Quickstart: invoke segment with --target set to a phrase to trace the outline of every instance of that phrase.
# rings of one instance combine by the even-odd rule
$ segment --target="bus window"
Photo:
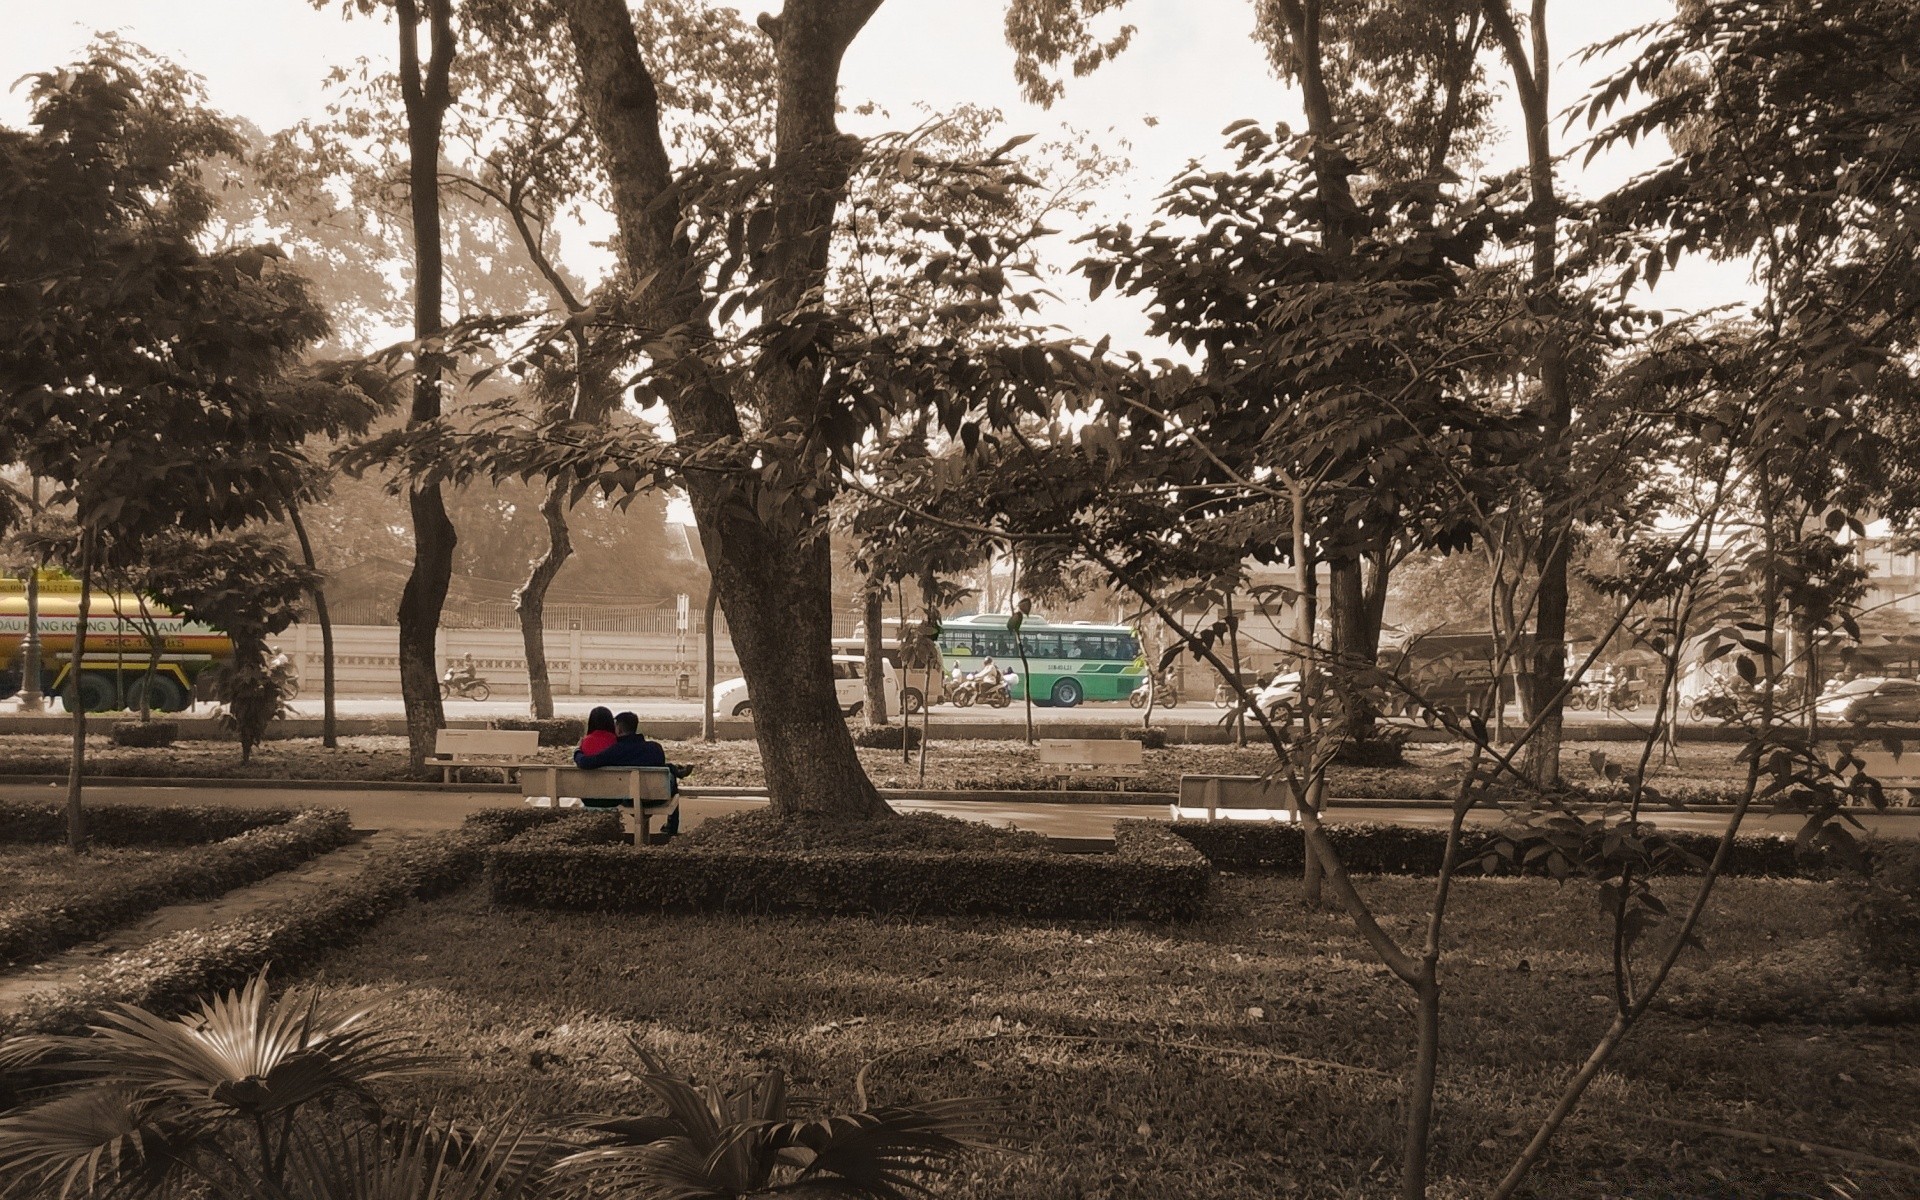
[[[1022,634],[1021,639],[1028,655],[1034,657],[1053,658],[1062,657],[1062,634],[1049,633]]]

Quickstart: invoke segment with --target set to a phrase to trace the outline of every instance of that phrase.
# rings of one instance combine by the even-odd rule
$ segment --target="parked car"
[[[1259,710],[1267,714],[1269,720],[1290,719],[1299,712],[1301,697],[1301,676],[1298,671],[1276,674],[1254,697]]]
[[[832,662],[835,691],[843,713],[849,716],[857,715],[863,708],[866,698],[865,661],[861,655],[833,655]],[[713,711],[720,716],[749,716],[754,705],[744,678],[737,677],[715,684],[712,697]],[[889,696],[900,695],[893,663],[883,660]]]
[[[1920,681],[1879,677],[1865,677],[1850,681],[1824,694],[1817,703],[1817,712],[1822,719],[1862,725],[1873,723],[1920,723]]]

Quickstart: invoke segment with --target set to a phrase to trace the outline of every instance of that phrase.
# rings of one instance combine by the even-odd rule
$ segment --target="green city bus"
[[[1146,676],[1138,635],[1130,627],[1079,622],[1054,624],[1029,617],[1015,637],[1005,614],[976,614],[945,619],[936,638],[946,669],[957,667],[970,674],[979,670],[985,657],[992,656],[1001,669],[1021,674],[1011,694],[1017,701],[1030,692],[1036,703],[1072,707],[1084,700],[1125,700]],[[1020,663],[1023,648],[1027,666]]]

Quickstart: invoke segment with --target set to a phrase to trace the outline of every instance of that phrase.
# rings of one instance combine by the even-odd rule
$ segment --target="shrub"
[[[862,748],[896,750],[906,749],[911,750],[918,749],[922,733],[918,727],[903,725],[883,725],[856,729],[853,735],[855,745]]]
[[[491,723],[492,727],[500,730],[537,731],[539,735],[538,744],[542,746],[569,747],[577,745],[585,735],[585,721],[581,718],[570,717],[540,718],[496,718]]]
[[[622,842],[624,838],[620,810],[591,810],[574,808],[557,810],[555,817],[529,829],[513,839],[515,845],[530,847],[551,847],[593,845],[608,845]]]
[[[300,814],[300,809],[256,809],[218,806],[173,806],[159,807],[89,803],[86,810],[88,840],[103,846],[190,846],[225,840],[264,826],[284,824]],[[66,812],[63,805],[43,802],[0,801],[0,843],[55,843],[66,837]]]
[[[783,818],[764,807],[705,821],[676,841],[674,849],[776,850],[791,851],[830,850],[950,852],[1009,850],[1044,852],[1049,848],[1042,834],[992,826],[980,821],[934,813],[903,813],[885,820],[850,822]]]
[[[1875,967],[1910,974],[1920,971],[1920,843],[1904,840],[1885,840],[1872,849],[1866,874],[1849,882],[1845,925],[1865,960]]]
[[[171,721],[149,721],[122,721],[112,724],[109,733],[110,741],[117,746],[140,748],[151,748],[171,746],[178,737],[178,723]]]
[[[1246,820],[1210,821],[1175,821],[1168,827],[1198,850],[1218,869],[1300,871],[1304,863],[1303,833],[1297,825]],[[1325,825],[1326,836],[1348,869],[1357,874],[1437,875],[1444,856],[1445,830],[1383,824],[1342,822]],[[1724,873],[1743,876],[1788,876],[1825,873],[1830,869],[1824,859],[1800,860],[1794,839],[1769,835],[1736,837]],[[1713,834],[1673,830],[1662,835],[1694,861],[1681,865],[1683,870],[1696,870],[1712,857],[1719,839]],[[1469,835],[1461,850],[1464,869],[1478,870],[1476,859],[1485,842]],[[1544,873],[1544,867],[1520,869],[1504,861],[1486,874]]]
[[[564,810],[500,809],[471,814],[458,830],[417,838],[372,861],[358,876],[321,894],[297,899],[269,912],[215,926],[177,933],[113,958],[70,985],[31,997],[20,1009],[0,1015],[0,1034],[84,1032],[100,1008],[129,1003],[162,1014],[183,1011],[207,993],[238,987],[270,962],[283,970],[296,970],[337,949],[412,898],[429,899],[471,881],[488,846],[566,814]]]
[[[1411,734],[1410,729],[1376,724],[1366,736],[1347,739],[1336,752],[1333,760],[1337,765],[1372,768],[1406,766],[1404,748]]]
[[[1141,742],[1144,749],[1164,749],[1168,741],[1167,731],[1159,728],[1142,727],[1126,729],[1123,735],[1125,739]]]
[[[120,878],[78,889],[36,896],[32,908],[17,908],[0,916],[0,961],[11,965],[33,961],[92,938],[165,905],[213,898],[300,864],[345,844],[351,835],[350,818],[343,810],[310,810],[283,824],[258,828],[213,845],[197,847],[167,861],[151,864]]]
[[[679,846],[661,850],[611,846],[528,846],[523,838],[488,853],[485,878],[495,903],[581,911],[809,911],[848,914],[1008,914],[1038,918],[1175,920],[1194,916],[1204,904],[1212,874],[1203,858],[1159,823],[1124,821],[1116,825],[1116,853],[1109,855],[1058,854],[1031,850],[938,852],[856,849],[790,851]]]

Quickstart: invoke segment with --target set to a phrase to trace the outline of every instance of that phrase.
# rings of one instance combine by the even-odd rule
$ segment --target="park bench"
[[[560,805],[567,798],[620,801],[624,820],[630,817],[636,845],[650,842],[650,823],[656,818],[664,819],[679,808],[678,796],[673,794],[671,768],[662,767],[605,766],[592,769],[557,764],[528,764],[519,769],[519,787],[531,804]]]
[[[1862,762],[1860,772],[1873,778],[1887,791],[1905,789],[1907,802],[1911,803],[1920,798],[1920,745],[1916,745],[1912,750],[1898,754],[1883,748],[1852,748],[1851,755]],[[1837,761],[1837,754],[1830,757],[1830,761]]]
[[[1098,775],[1117,777],[1124,791],[1126,777],[1143,775],[1143,743],[1128,739],[1043,739],[1038,742],[1038,759],[1041,766],[1060,778],[1063,790],[1068,779],[1077,775]]]
[[[1250,819],[1294,823],[1298,821],[1298,811],[1291,791],[1283,780],[1250,776],[1182,775],[1179,782],[1179,800],[1170,806],[1172,819],[1203,819],[1211,822],[1220,819]]]
[[[459,767],[483,767],[512,770],[536,761],[539,751],[539,732],[531,730],[511,730],[446,728],[437,731],[435,743],[435,765],[441,765],[444,783],[450,781],[453,770]]]

